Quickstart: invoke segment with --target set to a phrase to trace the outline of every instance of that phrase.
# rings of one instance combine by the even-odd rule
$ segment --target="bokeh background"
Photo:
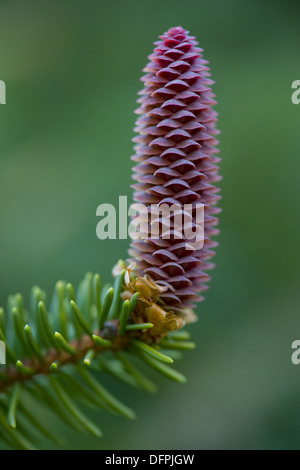
[[[120,195],[130,195],[131,162],[135,101],[142,69],[157,37],[171,26],[181,25],[196,35],[211,65],[218,102],[223,182],[220,244],[216,258],[217,264],[206,300],[198,308],[199,322],[189,328],[197,345],[196,351],[186,353],[176,367],[188,376],[187,385],[179,385],[155,376],[160,389],[156,396],[135,392],[105,376],[102,381],[138,411],[138,421],[130,422],[100,413],[93,417],[105,432],[102,441],[63,430],[68,448],[97,449],[300,449],[300,368],[291,363],[291,342],[300,338],[299,245],[299,139],[300,107],[291,103],[291,83],[300,78],[299,57],[299,21],[300,5],[298,1],[218,0],[88,0],[75,2],[71,0],[1,0],[0,5],[0,78],[7,84],[7,104],[0,106],[0,303],[5,305],[8,294],[21,291],[28,298],[31,285],[38,284],[50,293],[57,280],[62,279],[77,284],[87,271],[100,272],[104,281],[111,281],[111,268],[118,259],[126,256],[127,240],[101,241],[96,238],[96,207],[103,202],[116,204]],[[54,426],[52,414],[44,414],[37,408],[40,419]]]

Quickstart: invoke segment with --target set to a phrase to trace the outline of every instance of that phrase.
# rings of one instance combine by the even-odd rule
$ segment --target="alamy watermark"
[[[6,85],[4,81],[0,80],[0,104],[6,104]]]
[[[292,93],[291,98],[292,103],[296,105],[300,104],[300,80],[294,80],[292,84],[291,88],[296,90]]]
[[[202,203],[184,204],[175,203],[171,204],[153,204],[146,206],[140,203],[134,203],[128,208],[127,196],[119,196],[118,219],[118,234],[117,231],[117,209],[111,204],[102,204],[97,207],[96,215],[101,218],[97,225],[96,230],[97,237],[102,240],[107,239],[127,239],[128,236],[134,240],[159,239],[171,239],[184,240],[186,249],[192,251],[202,249],[204,242],[204,206]]]
[[[295,350],[292,354],[291,359],[292,363],[295,365],[299,365],[300,363],[300,340],[294,340],[291,346],[292,349]]]
[[[1,364],[5,365],[6,363],[6,349],[5,344],[4,342],[0,340],[0,364]]]

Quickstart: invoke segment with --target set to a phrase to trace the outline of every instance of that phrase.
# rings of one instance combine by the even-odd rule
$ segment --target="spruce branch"
[[[26,308],[22,294],[17,294],[9,297],[6,311],[0,307],[0,340],[5,343],[7,364],[0,367],[0,438],[10,447],[18,449],[33,449],[35,440],[28,428],[61,446],[61,440],[30,411],[30,400],[52,410],[60,420],[78,432],[86,432],[101,438],[102,432],[82,410],[82,404],[133,419],[136,413],[111,394],[102,384],[105,374],[109,374],[129,386],[154,393],[157,387],[144,373],[145,365],[174,381],[184,383],[186,379],[181,373],[173,369],[173,363],[182,353],[195,347],[188,333],[181,328],[186,324],[195,320],[194,302],[204,299],[198,295],[206,289],[205,283],[210,279],[206,271],[214,266],[208,261],[214,254],[213,248],[218,244],[211,238],[219,232],[216,228],[219,209],[215,206],[220,197],[214,183],[220,179],[218,172],[216,113],[213,109],[215,98],[212,90],[209,69],[195,38],[181,27],[175,27],[161,36],[145,69],[144,88],[140,93],[135,142],[135,154],[132,158],[137,164],[134,168],[134,201],[145,205],[148,211],[153,205],[195,203],[200,202],[204,207],[204,246],[191,252],[185,240],[177,239],[173,218],[171,226],[171,238],[158,237],[132,241],[127,265],[122,260],[113,270],[115,280],[113,286],[102,287],[99,274],[87,273],[77,290],[69,283],[57,281],[51,301],[47,302],[46,293],[36,285],[31,289],[30,308]],[[190,227],[199,227],[193,211],[190,215]],[[165,225],[158,212],[156,224]],[[142,373],[136,363],[137,358],[142,366]]]
[[[114,286],[105,291],[101,288],[99,275],[88,273],[80,284],[77,293],[71,284],[59,281],[56,285],[48,313],[45,293],[36,286],[32,289],[30,310],[25,308],[23,298],[19,293],[9,298],[7,311],[0,309],[0,339],[5,342],[8,364],[0,369],[0,422],[2,427],[0,437],[12,448],[30,449],[34,447],[27,434],[26,427],[19,426],[19,415],[39,433],[57,443],[57,438],[32,415],[26,405],[26,398],[30,395],[38,402],[54,411],[62,421],[78,431],[90,433],[100,438],[102,432],[81,410],[76,403],[78,401],[90,406],[104,409],[109,412],[117,413],[129,419],[135,419],[135,413],[103,387],[96,375],[103,377],[106,372],[130,386],[153,393],[156,389],[155,385],[137,369],[131,360],[136,356],[167,377],[183,383],[184,377],[162,363],[174,363],[172,359],[159,351],[159,344],[146,344],[138,339],[142,333],[154,327],[151,323],[132,323],[132,315],[141,294],[137,292],[130,300],[122,300],[121,294],[125,288],[124,280],[125,269],[115,279]],[[168,344],[164,349],[171,349]]]

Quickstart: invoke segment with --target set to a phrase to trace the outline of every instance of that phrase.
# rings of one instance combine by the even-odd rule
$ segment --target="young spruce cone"
[[[135,154],[131,159],[138,163],[134,168],[134,202],[143,204],[150,210],[151,204],[193,204],[200,203],[204,205],[204,244],[201,249],[193,251],[186,248],[186,239],[163,239],[161,235],[158,239],[132,240],[129,252],[132,265],[132,273],[140,278],[146,275],[146,279],[161,287],[157,303],[166,311],[174,312],[176,317],[186,318],[186,313],[195,307],[194,303],[203,299],[199,294],[208,288],[205,284],[210,278],[206,271],[214,266],[208,261],[214,254],[213,248],[218,244],[210,238],[218,234],[216,214],[220,211],[215,205],[220,197],[214,183],[219,180],[217,163],[221,160],[214,155],[219,151],[214,147],[218,142],[214,136],[219,133],[216,128],[217,114],[211,107],[217,103],[210,87],[214,83],[210,78],[209,69],[195,38],[191,36],[181,27],[174,27],[159,38],[153,53],[149,57],[150,61],[143,71],[147,74],[141,78],[145,86],[140,93],[138,115],[135,131],[140,134],[134,138],[135,146]]]

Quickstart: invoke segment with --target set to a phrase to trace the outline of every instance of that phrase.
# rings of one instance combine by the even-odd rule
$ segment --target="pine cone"
[[[144,71],[146,75],[142,77],[144,88],[139,94],[140,108],[135,112],[139,114],[135,130],[139,135],[133,139],[135,143],[135,154],[131,159],[138,163],[134,168],[134,201],[145,205],[150,214],[151,205],[174,204],[204,204],[204,242],[202,249],[191,251],[187,246],[186,239],[176,239],[172,231],[175,219],[171,219],[171,239],[165,239],[160,235],[158,239],[149,237],[143,240],[132,240],[129,252],[130,258],[128,262],[135,263],[134,274],[141,277],[147,274],[158,286],[162,287],[158,302],[167,311],[172,311],[182,315],[187,310],[195,308],[194,302],[204,299],[199,294],[207,289],[206,283],[210,278],[206,271],[213,267],[210,258],[216,253],[212,250],[218,244],[210,238],[218,234],[217,223],[219,210],[215,205],[220,197],[214,183],[219,180],[217,163],[221,160],[214,155],[219,152],[215,147],[218,142],[214,136],[219,133],[216,128],[217,114],[211,107],[217,103],[210,87],[214,83],[210,78],[209,69],[196,40],[181,27],[174,27],[160,37]],[[161,217],[160,227],[164,226]],[[194,228],[197,221],[192,220]]]

